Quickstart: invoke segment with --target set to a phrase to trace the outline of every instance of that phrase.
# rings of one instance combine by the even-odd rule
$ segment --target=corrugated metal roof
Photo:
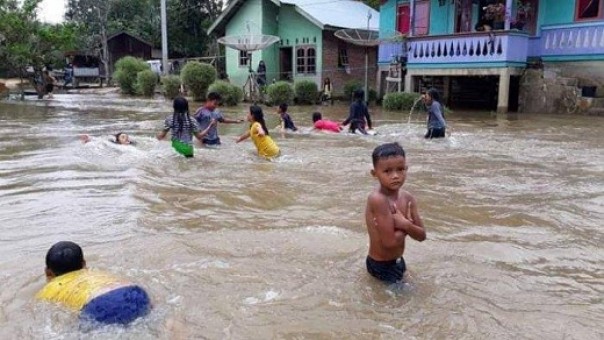
[[[359,28],[366,29],[368,13],[371,13],[371,18],[369,22],[369,26],[370,30],[379,30],[379,12],[360,1],[344,0],[281,0],[281,4],[286,4],[295,5],[297,10],[303,15],[307,16],[308,19],[324,26],[330,26],[340,28]]]
[[[359,28],[366,29],[368,12],[372,13],[369,24],[370,30],[379,30],[379,12],[359,1],[345,0],[270,0],[277,4],[294,5],[299,13],[315,24],[319,26],[323,29],[327,26],[338,28]],[[225,25],[236,12],[245,0],[231,0],[223,12],[211,26],[208,30],[208,35],[216,29]]]

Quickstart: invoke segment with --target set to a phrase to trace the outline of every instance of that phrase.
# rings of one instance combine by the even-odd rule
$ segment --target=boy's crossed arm
[[[420,216],[417,207],[417,203],[414,198],[410,196],[406,212],[406,215],[402,213],[396,204],[393,204],[393,217],[395,224],[395,229],[400,230],[415,240],[420,242],[426,240],[426,233]]]

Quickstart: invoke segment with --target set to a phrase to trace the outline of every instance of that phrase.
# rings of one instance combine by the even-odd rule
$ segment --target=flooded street
[[[271,132],[283,155],[275,163],[258,159],[251,141],[235,144],[235,138],[246,130],[247,124],[221,124],[221,149],[196,148],[195,159],[186,159],[173,152],[169,142],[154,139],[172,105],[167,101],[124,98],[114,95],[57,95],[54,101],[0,103],[0,339],[129,339],[168,338],[215,339],[604,339],[604,119],[597,117],[519,115],[515,117],[456,113],[448,114],[452,135],[444,140],[426,141],[424,117],[417,113],[408,126],[408,113],[372,113],[378,135],[371,137],[310,132],[312,107],[292,108],[292,117],[303,133],[281,136],[276,130]],[[143,285],[150,293],[155,307],[151,314],[127,329],[106,328],[83,334],[73,313],[34,301],[33,296],[44,284],[44,257],[51,244],[61,240],[71,240],[81,244],[89,267],[105,269]],[[408,239],[405,255],[411,282],[401,291],[393,292],[369,276],[365,269],[368,241],[363,215],[366,197],[376,183],[370,175],[372,149],[383,142],[398,141],[405,149],[410,167],[405,188],[416,196],[429,238],[423,244]],[[110,135],[121,131],[131,134],[138,146],[120,146],[108,142]],[[325,118],[345,119],[342,107],[320,107]],[[228,118],[245,118],[247,105],[223,111]],[[93,136],[91,143],[83,144],[77,138],[82,132]],[[277,126],[277,115],[269,115],[267,126]]]

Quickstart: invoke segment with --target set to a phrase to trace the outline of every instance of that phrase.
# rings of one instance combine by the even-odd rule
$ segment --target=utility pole
[[[167,23],[166,4],[166,0],[161,0],[161,27],[162,49],[162,66],[163,72],[162,70],[163,75],[167,75],[169,70],[168,63],[168,50],[167,27]]]

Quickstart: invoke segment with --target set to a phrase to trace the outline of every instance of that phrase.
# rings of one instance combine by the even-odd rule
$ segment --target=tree
[[[380,0],[363,0],[364,3],[369,6],[373,8],[378,11],[379,11],[380,7],[382,1]]]
[[[193,56],[201,56],[208,52],[208,48],[212,43],[216,39],[207,35],[207,30],[222,12],[223,4],[221,0],[177,0],[168,3],[168,23],[169,45],[171,55],[195,57]]]
[[[0,0],[0,34],[3,38],[0,44],[0,60],[5,60],[9,67],[17,73],[21,81],[22,99],[24,95],[23,81],[26,75],[26,68],[31,67],[38,72],[46,65],[50,65],[62,58],[62,51],[73,46],[75,39],[75,28],[70,25],[55,25],[43,24],[37,19],[36,11],[41,0],[24,0],[21,4],[16,0]]]

